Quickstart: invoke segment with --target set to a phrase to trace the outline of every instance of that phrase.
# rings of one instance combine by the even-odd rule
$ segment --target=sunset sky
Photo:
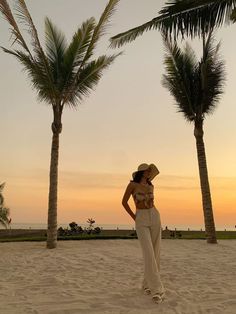
[[[203,218],[195,141],[193,134],[193,125],[187,123],[181,114],[176,112],[173,98],[160,83],[164,72],[163,62],[164,50],[162,40],[158,31],[151,31],[120,49],[113,50],[109,48],[109,37],[145,22],[155,17],[165,1],[121,0],[111,21],[111,25],[97,49],[97,54],[112,54],[116,51],[124,50],[124,54],[105,72],[95,91],[79,105],[77,110],[65,108],[63,116],[63,129],[60,141],[59,172],[58,223],[67,223],[74,221],[84,223],[89,216],[95,218],[97,224],[134,224],[122,207],[121,199],[132,174],[141,162],[156,163],[161,173],[154,181],[155,189],[155,203],[161,214],[163,226],[203,226]],[[0,108],[1,121],[0,126],[1,159],[0,166],[0,182],[6,182],[4,193],[6,203],[11,209],[11,216],[14,223],[47,223],[48,178],[50,158],[52,110],[48,105],[39,102],[29,80],[16,60],[9,55],[0,52],[0,91],[1,95]],[[221,40],[221,53],[226,62],[227,82],[224,95],[214,113],[206,119],[204,129],[208,167],[215,218],[216,228],[233,228],[236,223],[236,69],[235,55],[236,47],[235,35],[236,24],[217,31],[216,35],[217,41]],[[38,1],[28,0],[27,4],[37,28],[42,44],[44,43],[44,19],[47,15],[66,35],[69,41],[82,22],[92,16],[98,20],[108,0],[42,0]],[[8,24],[0,17],[0,46],[10,47]],[[195,40],[192,44],[198,56],[201,56],[201,42]],[[130,204],[134,211],[134,204],[130,200]]]

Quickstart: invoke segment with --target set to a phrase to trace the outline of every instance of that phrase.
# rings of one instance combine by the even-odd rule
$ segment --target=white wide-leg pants
[[[158,210],[154,207],[147,209],[137,209],[135,223],[137,235],[141,246],[144,262],[144,275],[142,284],[142,288],[150,288],[152,296],[153,294],[166,292],[160,278],[160,260],[161,238],[161,231],[162,233],[161,225],[160,214]]]

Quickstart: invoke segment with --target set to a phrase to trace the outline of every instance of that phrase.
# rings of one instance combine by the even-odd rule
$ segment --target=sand
[[[221,240],[218,245],[209,245],[203,240],[162,240],[161,271],[162,280],[167,292],[165,301],[157,305],[140,289],[143,269],[141,251],[138,240],[100,240],[78,241],[59,241],[57,250],[47,250],[43,242],[0,243],[0,314],[50,313],[59,314],[65,313],[70,314],[91,313],[106,314],[142,314],[171,313],[192,314],[197,313],[232,314],[236,313],[236,240]]]

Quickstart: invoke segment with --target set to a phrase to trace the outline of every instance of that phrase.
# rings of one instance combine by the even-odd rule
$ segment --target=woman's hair
[[[131,182],[141,183],[139,182],[141,181],[144,171],[137,171],[132,181],[131,179]],[[150,180],[147,180],[147,182],[149,185],[153,185],[152,184]]]

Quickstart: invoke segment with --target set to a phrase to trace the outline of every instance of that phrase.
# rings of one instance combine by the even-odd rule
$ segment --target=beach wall
[[[33,237],[31,238],[38,237],[46,237],[47,231],[46,229],[0,229],[0,240],[12,238],[12,239],[16,238]],[[205,231],[193,230],[189,231],[183,230],[162,230],[162,238],[165,239],[177,238],[178,239],[206,239]],[[132,237],[132,236],[136,237],[136,231],[132,229],[129,230],[125,229],[102,229],[99,235],[108,237],[111,236]],[[230,239],[228,238],[236,239],[236,231],[216,231],[217,237],[223,239],[225,238]]]
[[[4,230],[0,230],[0,238],[7,238],[12,237],[12,238],[16,237],[33,236],[45,236],[47,232],[46,229],[2,229]]]

